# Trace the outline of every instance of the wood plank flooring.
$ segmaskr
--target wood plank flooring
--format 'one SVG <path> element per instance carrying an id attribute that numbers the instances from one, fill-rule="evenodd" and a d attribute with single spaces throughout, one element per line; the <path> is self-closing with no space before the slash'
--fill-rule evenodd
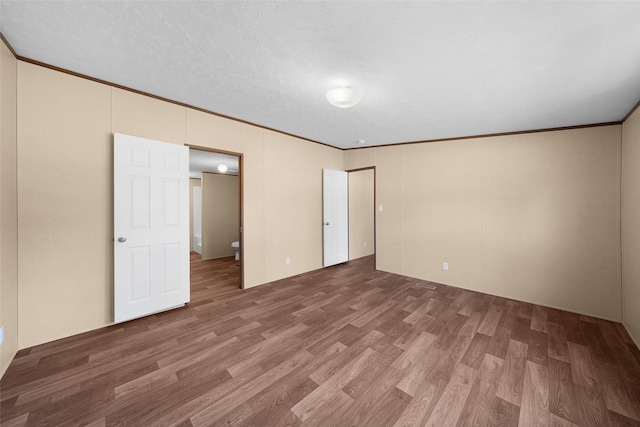
<path id="1" fill-rule="evenodd" d="M 516 426 L 640 426 L 640 353 L 620 324 L 373 270 L 373 256 L 244 291 L 238 290 L 238 267 L 232 258 L 202 262 L 196 254 L 192 258 L 192 302 L 186 307 L 20 351 L 0 382 L 0 423 L 4 426 L 170 426 L 240 425 L 245 426 Z"/>

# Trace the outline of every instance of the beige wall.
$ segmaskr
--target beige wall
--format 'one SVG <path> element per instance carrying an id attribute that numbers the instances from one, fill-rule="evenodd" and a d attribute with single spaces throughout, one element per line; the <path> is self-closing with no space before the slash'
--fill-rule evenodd
<path id="1" fill-rule="evenodd" d="M 614 320 L 621 320 L 620 297 L 620 125 L 592 128 L 346 151 L 346 168 L 357 168 L 375 165 L 377 174 L 377 204 L 383 206 L 383 211 L 377 213 L 377 267 L 382 270 Z M 443 271 L 442 262 L 449 262 L 449 271 Z"/>
<path id="2" fill-rule="evenodd" d="M 620 126 L 594 128 L 496 138 L 483 142 L 483 278 L 482 289 L 487 292 L 620 321 L 620 262 Z"/>
<path id="3" fill-rule="evenodd" d="M 623 157 L 622 170 L 623 196 L 622 215 L 623 256 L 622 271 L 623 319 L 624 324 L 637 344 L 640 345 L 640 214 L 640 109 L 638 109 L 622 124 L 622 147 Z"/>
<path id="4" fill-rule="evenodd" d="M 343 153 L 339 150 L 218 117 L 23 62 L 18 62 L 18 212 L 20 294 L 19 299 L 19 349 L 112 324 L 112 293 L 113 239 L 112 196 L 112 133 L 116 132 L 165 141 L 243 153 L 244 181 L 244 286 L 249 287 L 322 267 L 321 202 L 321 168 L 344 169 Z M 284 265 L 285 256 L 292 256 L 292 265 Z"/>
<path id="5" fill-rule="evenodd" d="M 202 172 L 202 259 L 206 260 L 231 256 L 236 253 L 231 247 L 232 242 L 239 240 L 239 195 L 238 176 Z"/>
<path id="6" fill-rule="evenodd" d="M 112 322 L 113 211 L 112 198 L 112 92 L 110 87 L 19 61 L 18 66 L 18 127 L 19 307 L 19 347 L 22 348 L 107 325 Z"/>
<path id="7" fill-rule="evenodd" d="M 265 130 L 264 149 L 264 181 L 265 261 L 265 281 L 272 281 L 322 267 L 322 168 L 344 170 L 344 158 L 342 150 L 327 150 L 324 146 L 317 144 L 302 144 L 293 137 Z M 286 265 L 286 257 L 291 259 L 291 265 Z"/>
<path id="8" fill-rule="evenodd" d="M 17 259 L 17 183 L 16 154 L 17 145 L 16 130 L 16 73 L 17 61 L 4 43 L 0 41 L 0 326 L 4 327 L 4 342 L 0 348 L 0 378 L 4 373 L 18 349 L 18 300 Z"/>
<path id="9" fill-rule="evenodd" d="M 349 254 L 349 259 L 351 260 L 374 254 L 374 169 L 369 169 L 349 173 Z"/>
<path id="10" fill-rule="evenodd" d="M 465 288 L 479 290 L 481 275 L 481 145 L 478 141 L 468 140 L 455 143 L 438 143 L 409 145 L 403 148 L 403 190 L 402 219 L 403 233 L 402 266 L 404 274 Z M 449 271 L 443 271 L 442 262 L 449 262 Z"/>

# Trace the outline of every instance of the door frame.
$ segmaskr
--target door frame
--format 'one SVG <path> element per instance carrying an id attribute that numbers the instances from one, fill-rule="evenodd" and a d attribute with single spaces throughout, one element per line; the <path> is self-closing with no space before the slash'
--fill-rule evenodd
<path id="1" fill-rule="evenodd" d="M 192 149 L 236 156 L 239 158 L 238 168 L 239 170 L 238 174 L 239 184 L 239 235 L 240 247 L 239 254 L 240 252 L 239 269 L 239 288 L 245 290 L 244 276 L 245 278 L 244 269 L 245 265 L 244 260 L 245 259 L 244 254 L 244 204 L 243 199 L 244 189 L 244 164 L 243 153 L 236 152 L 220 149 L 189 144 L 184 144 L 187 148 Z"/>
<path id="2" fill-rule="evenodd" d="M 369 167 L 364 167 L 346 170 L 347 173 L 351 173 L 356 172 L 368 170 L 373 170 L 373 191 L 374 195 L 373 199 L 373 206 L 374 220 L 373 224 L 374 228 L 374 269 L 378 270 L 377 269 L 377 236 L 376 232 L 377 228 L 377 187 L 376 189 L 377 181 L 377 175 L 376 166 L 367 166 Z M 348 192 L 348 198 L 350 198 L 349 190 Z M 349 233 L 351 233 L 350 226 L 349 228 Z"/>

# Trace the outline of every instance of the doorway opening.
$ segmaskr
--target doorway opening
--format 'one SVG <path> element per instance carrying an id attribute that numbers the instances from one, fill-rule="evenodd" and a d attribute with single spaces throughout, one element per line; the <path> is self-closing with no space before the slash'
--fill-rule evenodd
<path id="1" fill-rule="evenodd" d="M 373 257 L 375 266 L 376 242 L 376 171 L 375 166 L 370 167 L 348 170 L 348 192 L 349 214 L 349 261 L 365 257 Z"/>
<path id="2" fill-rule="evenodd" d="M 215 282 L 221 286 L 230 286 L 244 288 L 243 277 L 244 266 L 242 222 L 243 215 L 242 192 L 243 175 L 242 166 L 242 154 L 238 153 L 193 146 L 189 146 L 190 232 L 190 241 L 192 277 L 192 284 L 197 285 L 198 274 L 217 274 L 220 279 Z"/>

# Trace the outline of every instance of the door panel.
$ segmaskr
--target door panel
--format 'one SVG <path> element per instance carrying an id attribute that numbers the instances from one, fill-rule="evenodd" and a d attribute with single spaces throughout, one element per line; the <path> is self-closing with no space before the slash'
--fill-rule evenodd
<path id="1" fill-rule="evenodd" d="M 150 286 L 150 272 L 151 268 L 150 263 L 150 246 L 144 246 L 142 247 L 131 247 L 129 250 L 131 258 L 131 262 L 130 266 L 131 272 L 131 301 L 139 301 L 149 299 L 151 295 Z"/>
<path id="2" fill-rule="evenodd" d="M 323 169 L 323 236 L 324 244 L 323 255 L 323 264 L 325 267 L 341 263 L 348 261 L 348 192 L 348 173 L 343 171 L 339 171 L 327 169 Z"/>
<path id="3" fill-rule="evenodd" d="M 190 295 L 189 270 L 189 224 L 188 147 L 120 134 L 114 134 L 114 320 L 118 323 L 179 306 L 189 301 Z"/>

